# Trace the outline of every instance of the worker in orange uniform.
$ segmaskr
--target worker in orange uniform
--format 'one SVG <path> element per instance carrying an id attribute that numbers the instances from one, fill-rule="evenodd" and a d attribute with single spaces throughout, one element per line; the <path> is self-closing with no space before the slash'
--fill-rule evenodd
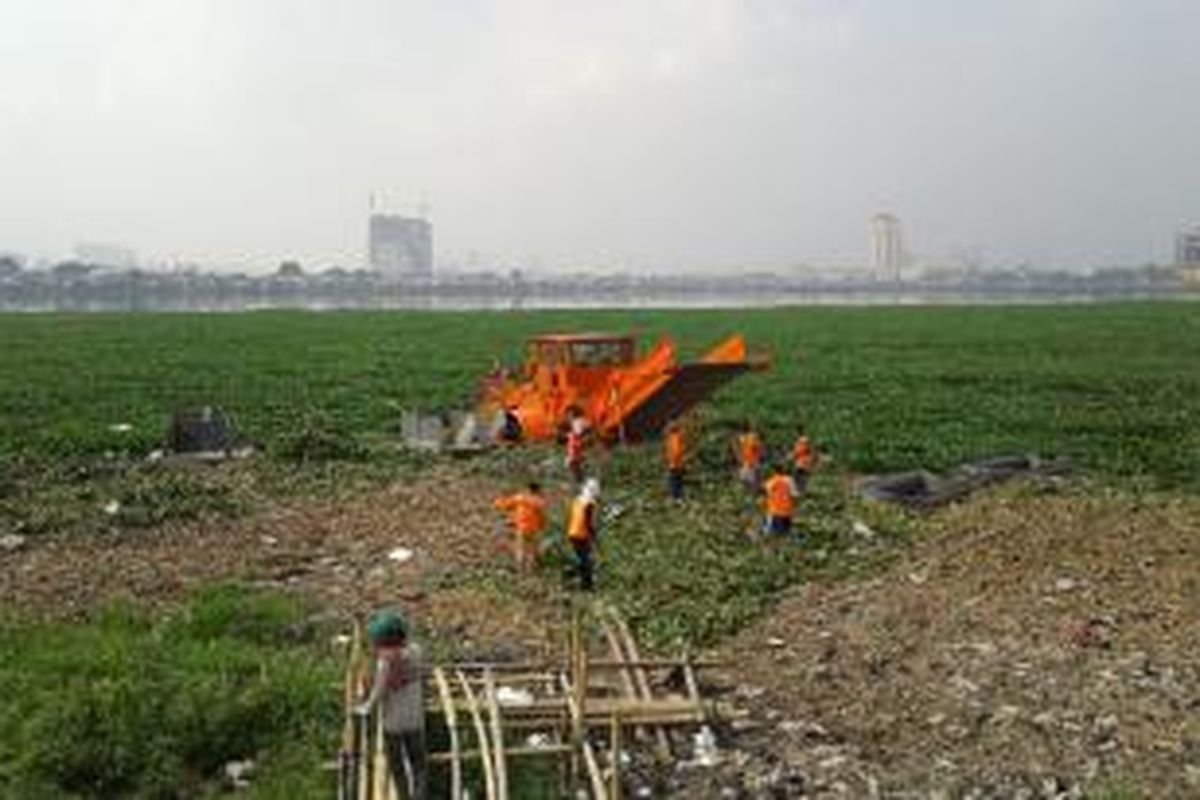
<path id="1" fill-rule="evenodd" d="M 792 531 L 797 498 L 799 494 L 794 480 L 783 465 L 775 465 L 771 475 L 764 483 L 766 514 L 766 531 L 772 534 L 785 535 Z"/>
<path id="2" fill-rule="evenodd" d="M 546 503 L 539 483 L 531 480 L 524 491 L 498 498 L 494 502 L 495 509 L 508 513 L 514 536 L 514 556 L 519 570 L 524 573 L 531 573 L 536 565 L 539 553 L 540 541 L 546 527 Z"/>
<path id="3" fill-rule="evenodd" d="M 761 466 L 764 450 L 762 442 L 748 420 L 744 425 L 743 431 L 737 438 L 735 449 L 738 459 L 739 466 L 738 475 L 743 484 L 751 491 L 757 491 L 759 482 Z"/>
<path id="4" fill-rule="evenodd" d="M 677 501 L 682 500 L 684 480 L 685 458 L 685 445 L 683 427 L 678 421 L 672 421 L 667 427 L 664 439 L 664 452 L 668 473 L 668 486 L 670 497 Z"/>
<path id="5" fill-rule="evenodd" d="M 799 492 L 804 492 L 815 462 L 815 455 L 808 437 L 802 425 L 798 432 L 798 437 L 793 447 L 792 453 L 793 467 L 793 476 Z"/>
<path id="6" fill-rule="evenodd" d="M 587 429 L 586 419 L 580 414 L 576 414 L 571 417 L 566 438 L 566 444 L 565 465 L 570 473 L 576 485 L 580 485 L 584 480 L 585 452 L 585 437 Z"/>
<path id="7" fill-rule="evenodd" d="M 592 592 L 594 580 L 594 551 L 597 533 L 597 503 L 599 495 L 599 482 L 594 478 L 589 478 L 584 482 L 579 494 L 572 502 L 569 510 L 567 526 L 567 538 L 574 552 L 576 563 L 575 573 L 579 576 L 580 588 L 584 591 Z"/>

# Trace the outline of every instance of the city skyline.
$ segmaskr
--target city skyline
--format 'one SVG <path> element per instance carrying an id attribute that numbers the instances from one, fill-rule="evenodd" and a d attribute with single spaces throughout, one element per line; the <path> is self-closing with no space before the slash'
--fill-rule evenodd
<path id="1" fill-rule="evenodd" d="M 0 27 L 20 34 L 0 55 L 0 169 L 7 193 L 0 207 L 0 248 L 43 258 L 61 258 L 81 242 L 116 243 L 151 262 L 264 265 L 287 259 L 352 267 L 362 264 L 362 198 L 381 185 L 407 201 L 433 204 L 440 262 L 468 260 L 472 251 L 500 263 L 653 265 L 663 270 L 715 271 L 744 265 L 866 267 L 862 223 L 881 208 L 900 216 L 915 253 L 937 261 L 980 252 L 989 261 L 1074 269 L 1172 260 L 1176 232 L 1200 220 L 1200 162 L 1191 155 L 1200 120 L 1183 101 L 1200 89 L 1200 50 L 1190 43 L 1200 6 L 1180 0 L 1138 4 L 1116 0 L 1018 0 L 1003 4 L 845 2 L 768 0 L 583 4 L 535 0 L 330 4 L 310 0 L 237 2 L 13 0 L 0 9 Z"/>

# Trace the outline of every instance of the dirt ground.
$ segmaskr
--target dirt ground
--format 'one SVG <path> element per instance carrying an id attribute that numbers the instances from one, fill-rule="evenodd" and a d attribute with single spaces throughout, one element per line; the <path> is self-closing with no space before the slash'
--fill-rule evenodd
<path id="1" fill-rule="evenodd" d="M 795 589 L 765 618 L 712 653 L 734 666 L 712 676 L 750 716 L 722 732 L 723 758 L 717 767 L 678 768 L 674 784 L 679 797 L 1012 798 L 1199 798 L 1200 781 L 1200 500 L 1078 494 L 1043 495 L 1013 487 L 984 494 L 926 517 L 915 546 L 870 580 L 816 582 Z M 495 544 L 500 520 L 489 504 L 501 487 L 446 466 L 412 483 L 398 483 L 346 498 L 278 502 L 240 521 L 187 523 L 142 533 L 38 540 L 0 556 L 0 600 L 4 607 L 56 617 L 78 617 L 104 601 L 127 597 L 141 603 L 169 602 L 213 581 L 236 580 L 302 593 L 331 615 L 348 618 L 382 604 L 403 603 L 439 638 L 457 642 L 460 654 L 496 657 L 529 655 L 546 646 L 557 612 L 550 582 L 517 580 Z M 389 557 L 399 547 L 413 551 L 406 561 Z"/>
<path id="2" fill-rule="evenodd" d="M 47 617 L 76 618 L 109 601 L 129 600 L 142 605 L 174 602 L 190 592 L 215 582 L 232 581 L 285 590 L 310 598 L 325 616 L 361 617 L 380 605 L 403 605 L 435 632 L 455 641 L 466 652 L 503 646 L 525 651 L 541 647 L 552 610 L 539 601 L 545 590 L 537 582 L 519 580 L 511 571 L 506 552 L 497 548 L 504 521 L 490 506 L 502 488 L 479 478 L 465 478 L 449 467 L 439 467 L 415 482 L 396 483 L 350 497 L 272 502 L 249 517 L 231 521 L 210 520 L 169 525 L 156 530 L 112 534 L 38 538 L 12 553 L 0 553 L 0 598 L 4 606 Z M 406 559 L 396 550 L 412 551 Z"/>
<path id="3" fill-rule="evenodd" d="M 862 583 L 809 584 L 789 595 L 773 614 L 720 649 L 737 668 L 723 677 L 754 716 L 732 734 L 726 764 L 693 784 L 697 796 L 744 796 L 730 787 L 741 785 L 750 797 L 1004 798 L 1110 797 L 1200 798 L 1200 503 L 1185 500 L 1043 496 L 1003 490 L 939 512 L 927 521 L 929 531 L 910 554 L 882 575 Z"/>

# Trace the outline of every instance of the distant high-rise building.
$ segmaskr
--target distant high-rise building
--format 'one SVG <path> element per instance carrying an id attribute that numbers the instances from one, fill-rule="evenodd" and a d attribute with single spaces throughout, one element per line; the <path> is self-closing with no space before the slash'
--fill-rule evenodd
<path id="1" fill-rule="evenodd" d="M 876 278 L 899 280 L 904 258 L 904 254 L 900 220 L 891 214 L 882 213 L 874 215 L 870 223 L 870 248 L 871 266 Z"/>
<path id="2" fill-rule="evenodd" d="M 1200 266 L 1200 224 L 1178 232 L 1176 243 L 1176 265 L 1182 267 L 1189 266 Z"/>
<path id="3" fill-rule="evenodd" d="M 432 225 L 427 219 L 386 214 L 371 214 L 369 223 L 368 260 L 371 268 L 390 278 L 432 277 L 433 271 Z"/>

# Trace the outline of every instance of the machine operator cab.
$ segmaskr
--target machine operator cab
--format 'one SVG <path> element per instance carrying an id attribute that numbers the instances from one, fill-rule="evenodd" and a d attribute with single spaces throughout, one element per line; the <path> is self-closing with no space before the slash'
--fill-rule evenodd
<path id="1" fill-rule="evenodd" d="M 632 365 L 635 355 L 635 344 L 633 336 L 604 334 L 556 334 L 536 337 L 530 340 L 528 347 L 527 369 L 532 374 L 538 366 L 553 368 L 589 369 L 621 367 Z"/>

